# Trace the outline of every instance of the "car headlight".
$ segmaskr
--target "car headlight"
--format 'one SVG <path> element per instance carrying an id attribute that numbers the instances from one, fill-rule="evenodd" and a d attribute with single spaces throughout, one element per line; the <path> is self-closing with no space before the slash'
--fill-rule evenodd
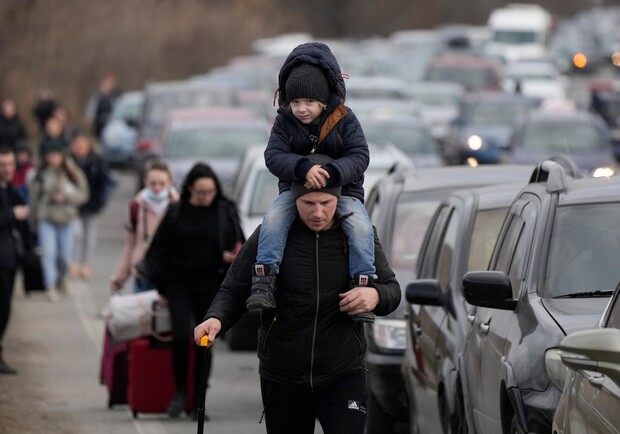
<path id="1" fill-rule="evenodd" d="M 592 176 L 595 177 L 609 177 L 614 175 L 615 171 L 613 168 L 609 167 L 598 167 L 592 172 Z"/>
<path id="2" fill-rule="evenodd" d="M 467 144 L 470 149 L 474 151 L 477 151 L 481 149 L 483 145 L 483 139 L 478 135 L 470 135 L 467 140 Z"/>
<path id="3" fill-rule="evenodd" d="M 561 391 L 563 390 L 566 379 L 568 375 L 568 369 L 562 362 L 560 356 L 560 352 L 558 348 L 550 348 L 545 353 L 545 367 L 547 374 L 554 385 L 556 387 Z"/>
<path id="4" fill-rule="evenodd" d="M 373 336 L 376 344 L 379 348 L 387 350 L 404 350 L 406 346 L 406 320 L 382 319 L 377 318 L 372 326 Z"/>

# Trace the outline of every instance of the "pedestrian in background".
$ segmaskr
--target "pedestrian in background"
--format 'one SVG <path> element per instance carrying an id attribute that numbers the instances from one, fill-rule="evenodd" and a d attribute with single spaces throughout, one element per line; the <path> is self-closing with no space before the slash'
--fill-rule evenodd
<path id="1" fill-rule="evenodd" d="M 88 184 L 83 173 L 66 153 L 64 144 L 58 140 L 50 140 L 45 143 L 43 150 L 43 158 L 36 174 L 29 184 L 30 198 L 30 216 L 33 226 L 37 228 L 38 240 L 41 250 L 44 281 L 47 295 L 51 301 L 58 301 L 58 291 L 65 293 L 66 289 L 65 279 L 71 259 L 75 222 L 79 215 L 79 207 L 87 201 L 89 196 Z"/>
<path id="2" fill-rule="evenodd" d="M 108 72 L 101 80 L 98 88 L 89 99 L 86 111 L 85 117 L 91 124 L 92 128 L 92 132 L 97 139 L 100 139 L 102 131 L 108 121 L 117 100 L 121 93 L 118 87 L 118 80 L 116 75 L 112 72 Z"/>
<path id="3" fill-rule="evenodd" d="M 378 276 L 373 285 L 350 287 L 349 254 L 341 218 L 335 214 L 342 187 L 306 188 L 300 180 L 291 186 L 291 199 L 295 201 L 297 212 L 288 234 L 283 258 L 277 278 L 276 308 L 262 310 L 258 344 L 259 370 L 266 427 L 269 434 L 314 433 L 315 418 L 319 420 L 325 434 L 364 434 L 367 402 L 366 370 L 365 366 L 366 342 L 363 323 L 350 320 L 352 315 L 373 311 L 378 315 L 387 315 L 398 307 L 401 297 L 400 287 L 375 235 L 375 264 Z M 255 262 L 261 225 L 249 238 L 233 263 L 203 322 L 194 329 L 194 337 L 197 344 L 206 334 L 211 344 L 220 333 L 229 330 L 245 311 L 245 303 L 254 280 L 250 267 Z"/>
<path id="4" fill-rule="evenodd" d="M 16 167 L 12 182 L 14 186 L 18 191 L 22 197 L 26 204 L 29 202 L 29 198 L 28 185 L 34 172 L 34 163 L 32 151 L 28 145 L 23 143 L 16 146 L 15 153 Z"/>
<path id="5" fill-rule="evenodd" d="M 138 192 L 129 205 L 128 219 L 125 225 L 126 235 L 122 255 L 115 272 L 110 279 L 110 287 L 113 292 L 120 290 L 124 285 L 129 276 L 133 276 L 134 292 L 140 292 L 152 289 L 155 287 L 138 273 L 136 267 L 143 258 L 146 251 L 169 203 L 178 201 L 178 194 L 172 185 L 172 175 L 169 167 L 164 161 L 154 160 L 147 164 L 144 177 L 145 188 Z"/>
<path id="6" fill-rule="evenodd" d="M 6 99 L 2 102 L 2 106 L 0 116 L 0 146 L 6 146 L 15 151 L 18 145 L 25 143 L 27 139 L 26 130 L 18 114 L 16 105 L 14 101 L 10 99 Z"/>
<path id="7" fill-rule="evenodd" d="M 373 228 L 364 206 L 364 173 L 370 161 L 368 145 L 358 119 L 352 111 L 344 105 L 346 90 L 339 64 L 328 46 L 322 43 L 312 42 L 299 45 L 289 54 L 279 73 L 279 108 L 265 152 L 265 163 L 270 172 L 279 178 L 279 195 L 266 212 L 259 238 L 257 261 L 252 268 L 254 275 L 252 292 L 247 303 L 248 309 L 275 308 L 274 293 L 277 289 L 275 283 L 288 231 L 296 215 L 295 201 L 291 199 L 291 182 L 303 181 L 310 188 L 342 186 L 342 195 L 338 201 L 338 214 L 347 218 L 341 222 L 350 246 L 350 261 L 351 287 L 371 286 L 375 277 Z M 351 317 L 353 321 L 371 322 L 375 319 L 370 312 Z M 311 159 L 315 152 L 329 156 L 329 161 Z"/>
<path id="8" fill-rule="evenodd" d="M 94 151 L 92 139 L 83 132 L 77 132 L 71 141 L 70 146 L 72 158 L 85 175 L 89 188 L 90 193 L 88 201 L 79 207 L 79 217 L 76 222 L 74 255 L 70 270 L 72 276 L 87 279 L 91 276 L 91 265 L 97 241 L 98 216 L 101 212 L 109 196 L 109 181 L 111 177 L 109 169 L 103 158 Z"/>
<path id="9" fill-rule="evenodd" d="M 198 163 L 191 168 L 184 181 L 179 202 L 170 204 L 149 248 L 158 252 L 153 256 L 162 259 L 158 272 L 168 279 L 156 285 L 163 301 L 168 305 L 171 317 L 173 339 L 172 362 L 176 392 L 168 408 L 168 414 L 172 417 L 178 417 L 183 410 L 187 399 L 189 352 L 188 344 L 191 340 L 193 327 L 203 319 L 231 263 L 245 240 L 243 234 L 235 204 L 223 195 L 220 182 L 211 167 L 202 163 Z M 205 361 L 201 359 L 203 353 L 196 350 L 196 367 L 204 366 Z M 193 380 L 195 395 L 201 391 L 197 374 Z M 205 357 L 212 358 L 210 348 Z M 204 379 L 208 382 L 210 371 Z M 200 402 L 196 396 L 194 403 Z"/>
<path id="10" fill-rule="evenodd" d="M 16 370 L 6 363 L 3 356 L 2 342 L 9 321 L 15 277 L 19 259 L 29 247 L 30 233 L 28 223 L 29 210 L 20 195 L 11 183 L 15 168 L 15 157 L 13 151 L 7 147 L 0 147 L 0 374 L 17 374 Z"/>
<path id="11" fill-rule="evenodd" d="M 37 99 L 33 107 L 32 112 L 37 122 L 39 129 L 39 135 L 43 135 L 47 121 L 50 118 L 54 115 L 54 112 L 59 105 L 52 91 L 48 89 L 40 89 Z"/>

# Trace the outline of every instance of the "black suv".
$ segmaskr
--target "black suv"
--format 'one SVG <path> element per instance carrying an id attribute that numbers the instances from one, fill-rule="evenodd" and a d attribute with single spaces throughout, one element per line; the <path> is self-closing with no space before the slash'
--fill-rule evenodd
<path id="1" fill-rule="evenodd" d="M 409 398 L 409 414 L 410 422 L 418 432 L 458 432 L 466 423 L 463 416 L 461 392 L 456 380 L 458 362 L 469 326 L 467 318 L 474 308 L 465 301 L 462 290 L 462 280 L 465 272 L 487 267 L 498 235 L 505 217 L 514 198 L 527 182 L 530 170 L 527 170 L 519 183 L 503 184 L 474 189 L 458 190 L 442 201 L 435 213 L 427 230 L 419 255 L 416 272 L 417 279 L 406 287 L 406 298 L 409 303 L 407 325 L 407 345 L 402 367 L 402 371 Z"/>
<path id="2" fill-rule="evenodd" d="M 467 187 L 475 187 L 503 182 L 525 181 L 533 168 L 529 166 L 488 166 L 473 168 L 466 166 L 421 169 L 394 173 L 380 180 L 371 191 L 366 202 L 367 208 L 389 261 L 403 290 L 415 277 L 415 270 L 418 254 L 426 228 L 439 202 L 454 190 Z M 377 318 L 375 323 L 366 327 L 368 346 L 366 361 L 368 369 L 369 396 L 367 426 L 367 433 L 389 433 L 402 428 L 406 430 L 408 421 L 406 392 L 401 373 L 401 364 L 405 350 L 406 304 L 404 299 L 396 311 L 385 317 Z"/>
<path id="3" fill-rule="evenodd" d="M 561 165 L 552 161 L 544 161 L 536 167 L 529 183 L 516 197 L 504 222 L 487 271 L 468 272 L 463 279 L 463 290 L 467 302 L 478 307 L 468 319 L 472 324 L 467 336 L 459 369 L 469 430 L 478 434 L 491 433 L 551 432 L 553 416 L 565 381 L 566 371 L 559 357 L 558 344 L 567 334 L 596 325 L 620 278 L 618 259 L 620 255 L 620 177 L 569 179 Z"/>

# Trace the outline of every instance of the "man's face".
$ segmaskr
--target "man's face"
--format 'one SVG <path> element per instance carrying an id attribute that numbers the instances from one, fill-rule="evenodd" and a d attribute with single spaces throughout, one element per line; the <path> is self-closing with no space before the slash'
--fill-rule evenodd
<path id="1" fill-rule="evenodd" d="M 13 153 L 9 153 L 5 154 L 0 154 L 0 183 L 4 185 L 12 180 L 15 170 L 15 158 Z"/>
<path id="2" fill-rule="evenodd" d="M 299 197 L 296 201 L 296 205 L 301 219 L 310 229 L 316 232 L 322 231 L 332 228 L 338 200 L 338 198 L 332 194 L 321 192 L 311 192 Z"/>

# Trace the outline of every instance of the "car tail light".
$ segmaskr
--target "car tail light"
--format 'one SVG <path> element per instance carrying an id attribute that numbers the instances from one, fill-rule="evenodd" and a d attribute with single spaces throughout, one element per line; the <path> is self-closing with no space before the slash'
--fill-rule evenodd
<path id="1" fill-rule="evenodd" d="M 137 149 L 140 151 L 147 151 L 152 149 L 153 145 L 152 141 L 148 139 L 143 138 L 138 141 Z"/>

